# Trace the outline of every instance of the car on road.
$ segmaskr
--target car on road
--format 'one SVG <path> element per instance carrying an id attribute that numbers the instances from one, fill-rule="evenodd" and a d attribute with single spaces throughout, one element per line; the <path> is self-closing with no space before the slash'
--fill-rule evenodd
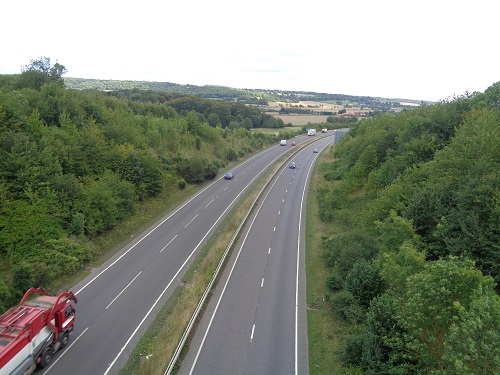
<path id="1" fill-rule="evenodd" d="M 296 142 L 291 142 L 291 146 L 295 146 L 296 144 Z"/>
<path id="2" fill-rule="evenodd" d="M 230 180 L 234 178 L 234 173 L 232 172 L 227 172 L 224 177 L 226 180 Z"/>
<path id="3" fill-rule="evenodd" d="M 296 163 L 295 162 L 291 162 L 289 166 L 290 169 L 295 169 L 296 167 Z"/>
<path id="4" fill-rule="evenodd" d="M 316 148 L 314 148 L 313 153 L 318 153 L 318 149 Z"/>

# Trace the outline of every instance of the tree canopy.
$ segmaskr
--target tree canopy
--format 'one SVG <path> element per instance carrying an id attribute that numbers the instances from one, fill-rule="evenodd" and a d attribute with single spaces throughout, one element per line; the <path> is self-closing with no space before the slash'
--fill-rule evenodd
<path id="1" fill-rule="evenodd" d="M 46 57 L 39 57 L 41 58 L 31 60 L 30 63 L 22 68 L 22 72 L 17 81 L 17 86 L 20 88 L 30 88 L 38 90 L 45 84 L 54 83 L 64 87 L 64 81 L 62 77 L 67 71 L 65 67 L 57 62 L 52 66 L 50 62 L 50 58 Z"/>
<path id="2" fill-rule="evenodd" d="M 325 177 L 317 196 L 321 219 L 342 227 L 343 231 L 323 240 L 324 260 L 330 274 L 327 283 L 332 312 L 358 327 L 346 341 L 343 356 L 346 366 L 357 367 L 369 373 L 388 374 L 472 374 L 500 372 L 500 300 L 498 295 L 500 280 L 500 82 L 496 82 L 483 93 L 467 94 L 432 105 L 425 105 L 393 115 L 386 114 L 358 122 L 342 139 L 334 152 L 335 162 L 322 166 Z M 346 242 L 346 238 L 362 238 L 364 243 L 370 245 L 369 255 L 360 250 L 353 252 L 352 242 Z M 356 315 L 346 314 L 346 303 Z"/>
<path id="3" fill-rule="evenodd" d="M 60 63 L 52 65 L 47 57 L 31 61 L 19 74 L 0 79 L 0 258 L 4 264 L 0 281 L 0 310 L 16 303 L 27 287 L 47 285 L 61 275 L 80 269 L 96 255 L 92 241 L 135 212 L 139 205 L 151 198 L 212 179 L 229 163 L 276 141 L 274 135 L 248 131 L 249 124 L 260 126 L 267 118 L 241 104 L 232 104 L 188 96 L 155 96 L 150 92 L 125 92 L 112 95 L 96 91 L 65 89 L 61 76 L 67 71 Z M 233 128 L 223 126 L 231 119 L 238 124 Z"/>

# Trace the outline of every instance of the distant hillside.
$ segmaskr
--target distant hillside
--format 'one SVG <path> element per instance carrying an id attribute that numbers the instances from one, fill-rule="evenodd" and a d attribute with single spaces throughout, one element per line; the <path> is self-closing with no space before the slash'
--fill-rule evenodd
<path id="1" fill-rule="evenodd" d="M 406 106 L 419 105 L 419 101 L 407 99 L 393 99 L 363 96 L 296 91 L 253 89 L 237 89 L 223 86 L 207 85 L 203 86 L 189 85 L 183 85 L 167 82 L 107 80 L 75 78 L 64 77 L 65 86 L 70 89 L 110 91 L 137 89 L 166 93 L 174 93 L 190 95 L 206 98 L 228 101 L 239 101 L 247 104 L 266 105 L 270 102 L 282 102 L 297 103 L 301 101 L 307 101 L 328 102 L 340 104 L 347 104 L 359 107 L 371 108 L 374 112 L 384 112 L 397 110 Z"/>

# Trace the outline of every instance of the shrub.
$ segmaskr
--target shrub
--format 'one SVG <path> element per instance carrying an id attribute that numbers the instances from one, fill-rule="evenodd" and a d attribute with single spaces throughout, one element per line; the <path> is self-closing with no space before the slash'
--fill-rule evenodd
<path id="1" fill-rule="evenodd" d="M 14 290 L 14 294 L 21 296 L 27 290 L 34 286 L 35 278 L 34 280 L 34 275 L 36 275 L 35 268 L 33 264 L 25 261 L 22 261 L 14 266 L 12 269 L 12 285 Z"/>
<path id="2" fill-rule="evenodd" d="M 339 317 L 346 321 L 351 323 L 355 323 L 361 321 L 363 317 L 363 313 L 362 309 L 358 304 L 356 300 L 352 294 L 346 290 L 342 290 L 342 291 L 332 294 L 329 298 L 330 305 L 332 306 L 334 313 Z"/>
<path id="3" fill-rule="evenodd" d="M 341 357 L 341 359 L 344 363 L 352 365 L 360 365 L 363 351 L 363 347 L 364 339 L 363 335 L 355 334 L 357 335 L 352 335 L 348 336 L 344 344 L 344 348 Z"/>
<path id="4" fill-rule="evenodd" d="M 336 292 L 342 290 L 344 287 L 344 280 L 340 273 L 338 269 L 338 267 L 334 267 L 333 269 L 328 276 L 326 281 L 327 285 L 327 286 L 332 292 Z"/>
<path id="5" fill-rule="evenodd" d="M 345 289 L 351 293 L 359 304 L 365 308 L 369 307 L 371 300 L 382 292 L 383 288 L 383 283 L 380 274 L 380 266 L 371 262 L 364 260 L 360 260 L 354 264 L 352 269 L 348 273 L 345 279 Z"/>
<path id="6" fill-rule="evenodd" d="M 332 267 L 337 266 L 341 277 L 344 278 L 356 262 L 363 259 L 366 260 L 370 260 L 374 258 L 377 253 L 378 249 L 375 239 L 365 232 L 361 230 L 357 230 L 337 235 L 323 240 L 324 258 L 327 266 Z"/>

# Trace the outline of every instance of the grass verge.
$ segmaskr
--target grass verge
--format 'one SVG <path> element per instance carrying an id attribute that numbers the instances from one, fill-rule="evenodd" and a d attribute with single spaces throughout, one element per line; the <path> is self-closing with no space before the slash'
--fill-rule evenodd
<path id="1" fill-rule="evenodd" d="M 322 239 L 342 232 L 344 229 L 334 223 L 324 223 L 319 220 L 319 210 L 316 191 L 319 184 L 323 179 L 323 174 L 318 170 L 319 163 L 328 163 L 333 161 L 332 153 L 325 150 L 320 156 L 312 174 L 307 201 L 306 242 L 306 271 L 307 285 L 306 290 L 308 338 L 309 344 L 309 370 L 311 375 L 340 374 L 362 374 L 358 371 L 345 368 L 340 359 L 343 348 L 344 338 L 349 335 L 355 327 L 348 325 L 334 315 L 330 307 L 325 301 L 328 272 L 323 260 Z"/>

